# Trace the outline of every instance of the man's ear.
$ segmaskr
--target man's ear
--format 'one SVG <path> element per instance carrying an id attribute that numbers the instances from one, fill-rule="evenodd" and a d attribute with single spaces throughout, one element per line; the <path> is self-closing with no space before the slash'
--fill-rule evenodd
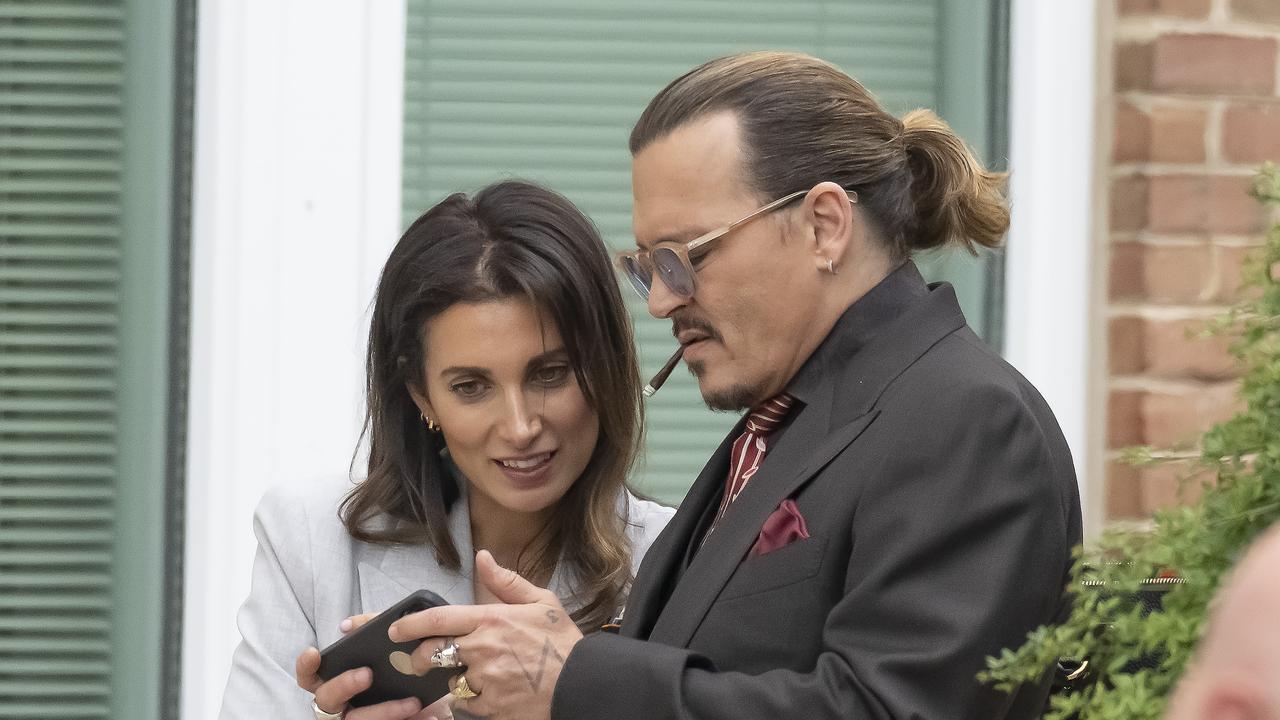
<path id="1" fill-rule="evenodd" d="M 837 270 L 853 257 L 850 253 L 853 236 L 862 226 L 861 219 L 855 211 L 845 190 L 834 182 L 823 182 L 815 186 L 806 197 L 804 201 L 806 211 L 805 216 L 811 227 L 812 251 L 816 268 L 821 271 Z"/>

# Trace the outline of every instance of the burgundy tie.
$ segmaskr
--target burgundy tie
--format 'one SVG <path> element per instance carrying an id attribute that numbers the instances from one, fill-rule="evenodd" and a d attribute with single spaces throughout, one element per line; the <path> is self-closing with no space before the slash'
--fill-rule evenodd
<path id="1" fill-rule="evenodd" d="M 768 440 L 786 417 L 795 399 L 783 392 L 766 401 L 749 414 L 744 431 L 733 443 L 727 482 L 719 509 L 707 535 L 711 533 L 725 515 L 730 505 L 742 492 L 751 478 L 758 470 L 768 449 Z"/>

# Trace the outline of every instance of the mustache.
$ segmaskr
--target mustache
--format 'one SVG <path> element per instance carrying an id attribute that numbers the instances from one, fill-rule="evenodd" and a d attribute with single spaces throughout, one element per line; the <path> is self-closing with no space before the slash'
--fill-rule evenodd
<path id="1" fill-rule="evenodd" d="M 710 323 L 684 311 L 679 311 L 671 316 L 673 336 L 678 337 L 680 333 L 686 330 L 692 330 L 702 333 L 715 340 L 721 340 L 719 334 Z"/>

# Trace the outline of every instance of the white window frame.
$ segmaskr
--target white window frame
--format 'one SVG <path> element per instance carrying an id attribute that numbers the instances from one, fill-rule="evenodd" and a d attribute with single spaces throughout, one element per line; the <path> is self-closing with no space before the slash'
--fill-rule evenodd
<path id="1" fill-rule="evenodd" d="M 255 541 L 250 529 L 252 511 L 267 486 L 347 471 L 359 429 L 364 338 L 377 274 L 399 232 L 405 0 L 310 2 L 303 0 L 201 0 L 199 8 L 193 207 L 191 357 L 186 513 L 182 715 L 185 720 L 215 719 L 238 635 L 233 617 L 248 592 Z"/>

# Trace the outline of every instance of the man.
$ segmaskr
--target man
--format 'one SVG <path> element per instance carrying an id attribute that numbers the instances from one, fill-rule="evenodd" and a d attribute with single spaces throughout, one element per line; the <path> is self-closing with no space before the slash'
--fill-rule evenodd
<path id="1" fill-rule="evenodd" d="M 423 670 L 439 647 L 468 665 L 456 709 L 497 718 L 724 718 L 1039 717 L 1047 690 L 1031 687 L 1013 699 L 977 683 L 984 659 L 1061 615 L 1071 549 L 1081 538 L 1079 500 L 1068 449 L 1048 407 L 1033 387 L 985 346 L 966 325 L 950 285 L 926 286 L 909 257 L 915 251 L 949 244 L 995 246 L 1009 224 L 998 175 L 986 172 L 945 124 L 924 110 L 900 120 L 886 113 L 856 81 L 820 60 L 790 53 L 753 53 L 715 60 L 677 79 L 651 102 L 632 133 L 635 251 L 620 258 L 629 278 L 656 317 L 668 318 L 707 404 L 714 408 L 749 412 L 707 463 L 671 523 L 650 550 L 635 580 L 620 633 L 582 636 L 551 597 L 478 555 L 477 574 L 507 606 L 437 609 L 400 621 L 392 638 L 431 638 L 413 656 Z"/>
<path id="2" fill-rule="evenodd" d="M 1280 720 L 1280 555 L 1280 527 L 1276 527 L 1259 539 L 1232 573 L 1214 603 L 1205 636 L 1171 703 L 1168 720 Z"/>

